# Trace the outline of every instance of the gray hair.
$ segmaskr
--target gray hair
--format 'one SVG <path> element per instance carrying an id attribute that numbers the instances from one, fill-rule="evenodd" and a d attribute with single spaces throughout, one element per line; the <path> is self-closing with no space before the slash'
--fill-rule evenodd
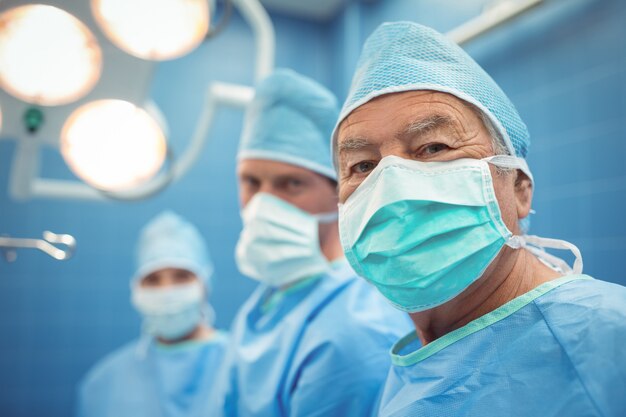
<path id="1" fill-rule="evenodd" d="M 494 155 L 511 155 L 505 143 L 502 135 L 495 127 L 491 119 L 482 111 L 477 107 L 469 103 L 470 108 L 475 112 L 482 122 L 489 134 L 492 142 L 492 147 Z M 527 234 L 530 226 L 530 221 L 528 217 L 518 220 L 519 227 L 522 234 Z M 505 175 L 515 171 L 515 169 L 509 168 L 505 168 L 496 166 L 496 173 L 500 175 Z"/>
<path id="2" fill-rule="evenodd" d="M 470 103 L 466 103 L 470 108 L 479 118 L 486 129 L 491 139 L 493 154 L 496 155 L 511 155 L 505 143 L 504 138 L 500 132 L 496 128 L 493 122 L 488 115 L 476 106 Z M 515 170 L 513 169 L 500 167 L 496 167 L 496 172 L 499 174 L 507 174 Z"/>
<path id="3" fill-rule="evenodd" d="M 492 146 L 494 155 L 509 155 L 510 153 L 505 143 L 502 135 L 495 127 L 491 119 L 482 111 L 478 110 L 479 116 L 482 122 L 489 134 L 492 141 Z"/>

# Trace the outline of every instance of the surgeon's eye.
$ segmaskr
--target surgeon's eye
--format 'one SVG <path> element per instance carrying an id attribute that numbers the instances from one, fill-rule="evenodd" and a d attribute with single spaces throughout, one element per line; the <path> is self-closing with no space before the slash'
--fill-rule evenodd
<path id="1" fill-rule="evenodd" d="M 144 286 L 158 286 L 160 282 L 159 276 L 157 274 L 153 273 L 144 277 L 141 281 L 141 285 Z"/>
<path id="2" fill-rule="evenodd" d="M 300 192 L 304 189 L 306 184 L 303 180 L 296 178 L 288 178 L 283 181 L 280 188 L 281 188 L 288 193 L 293 194 Z"/>
<path id="3" fill-rule="evenodd" d="M 430 144 L 423 147 L 420 153 L 421 153 L 427 156 L 432 155 L 439 153 L 444 150 L 448 149 L 450 148 L 446 145 L 442 143 L 432 143 L 434 144 Z"/>
<path id="4" fill-rule="evenodd" d="M 251 177 L 246 176 L 241 178 L 240 179 L 240 186 L 250 190 L 258 189 L 260 186 L 260 182 L 257 178 Z"/>
<path id="5" fill-rule="evenodd" d="M 352 166 L 351 171 L 357 174 L 363 174 L 367 173 L 371 171 L 376 167 L 376 163 L 375 163 L 371 161 L 362 161 Z"/>
<path id="6" fill-rule="evenodd" d="M 186 270 L 178 269 L 176 269 L 173 274 L 174 281 L 177 283 L 185 283 L 193 281 L 195 279 L 195 275 L 191 272 Z"/>

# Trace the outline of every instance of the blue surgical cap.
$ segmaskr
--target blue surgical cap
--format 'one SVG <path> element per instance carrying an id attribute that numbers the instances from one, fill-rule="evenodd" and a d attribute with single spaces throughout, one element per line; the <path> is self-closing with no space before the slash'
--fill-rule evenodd
<path id="1" fill-rule="evenodd" d="M 465 52 L 457 45 L 443 35 L 430 28 L 411 22 L 383 23 L 366 41 L 361 54 L 348 96 L 340 113 L 337 126 L 356 108 L 379 96 L 390 93 L 420 90 L 432 90 L 451 94 L 478 107 L 491 121 L 502 137 L 511 155 L 525 158 L 529 147 L 529 134 L 527 128 L 510 100 L 490 76 Z M 332 139 L 336 142 L 336 129 Z"/>
<path id="2" fill-rule="evenodd" d="M 164 211 L 151 220 L 141 231 L 136 250 L 136 272 L 133 278 L 133 282 L 137 282 L 151 273 L 166 268 L 176 268 L 188 270 L 205 282 L 206 286 L 210 288 L 210 279 L 213 269 L 206 244 L 197 229 L 190 223 L 171 211 Z"/>
<path id="3" fill-rule="evenodd" d="M 331 92 L 316 82 L 287 69 L 278 69 L 257 86 L 254 100 L 248 111 L 238 153 L 238 160 L 251 159 L 264 159 L 288 163 L 308 169 L 336 180 L 336 174 L 332 164 L 329 149 L 330 137 L 339 112 L 337 100 Z"/>

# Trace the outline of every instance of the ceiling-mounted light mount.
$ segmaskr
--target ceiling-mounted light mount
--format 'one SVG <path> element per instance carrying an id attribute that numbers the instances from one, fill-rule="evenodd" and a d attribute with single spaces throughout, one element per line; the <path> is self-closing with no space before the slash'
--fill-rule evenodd
<path id="1" fill-rule="evenodd" d="M 18 141 L 15 151 L 9 184 L 9 191 L 12 197 L 19 200 L 34 198 L 104 200 L 108 199 L 133 200 L 149 197 L 162 190 L 169 184 L 176 181 L 186 174 L 197 160 L 208 139 L 216 110 L 223 106 L 244 109 L 252 101 L 254 90 L 251 86 L 212 81 L 205 88 L 205 97 L 194 131 L 185 149 L 174 160 L 169 149 L 164 144 L 163 149 L 165 164 L 161 163 L 164 168 L 153 168 L 153 177 L 136 181 L 137 185 L 110 184 L 111 178 L 102 177 L 104 185 L 93 180 L 87 180 L 84 173 L 78 174 L 79 168 L 68 161 L 89 160 L 72 154 L 71 147 L 60 146 L 64 158 L 72 170 L 82 181 L 48 178 L 39 175 L 40 160 L 39 153 L 44 140 L 43 131 L 37 133 L 43 140 L 31 141 Z M 256 51 L 253 68 L 255 81 L 259 81 L 270 73 L 274 66 L 275 40 L 274 30 L 270 19 L 259 0 L 226 0 L 225 8 L 231 3 L 250 27 Z M 83 164 L 88 171 L 99 164 L 98 159 L 105 154 L 97 154 L 93 164 Z M 222 17 L 211 33 L 215 34 L 222 21 L 227 21 L 227 10 L 223 9 Z M 126 152 L 119 152 L 109 159 L 122 166 L 119 156 Z M 95 134 L 77 135 L 90 140 L 101 134 L 97 129 Z M 143 96 L 127 98 L 132 103 L 143 103 Z M 53 126 L 55 120 L 51 117 L 43 130 L 47 130 Z M 88 146 L 84 146 L 87 155 L 95 153 Z M 57 127 L 61 131 L 67 130 L 67 122 L 65 127 Z M 149 5 L 153 6 L 162 0 L 156 0 Z M 138 0 L 123 0 L 129 4 Z M 68 141 L 75 144 L 82 141 Z M 112 167 L 115 174 L 116 165 Z M 51 109 L 52 112 L 61 109 Z M 193 0 L 181 0 L 187 2 Z"/>

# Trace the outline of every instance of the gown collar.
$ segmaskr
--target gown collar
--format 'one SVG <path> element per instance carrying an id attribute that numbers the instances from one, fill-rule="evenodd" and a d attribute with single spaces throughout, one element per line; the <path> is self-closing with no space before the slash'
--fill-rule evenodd
<path id="1" fill-rule="evenodd" d="M 589 280 L 594 278 L 586 275 L 567 275 L 557 279 L 547 282 L 520 296 L 508 302 L 495 310 L 472 321 L 464 326 L 445 335 L 422 347 L 417 334 L 415 330 L 402 338 L 391 348 L 391 359 L 393 365 L 404 367 L 415 365 L 454 343 L 463 339 L 493 324 L 510 316 L 539 297 L 562 285 L 575 280 Z"/>

